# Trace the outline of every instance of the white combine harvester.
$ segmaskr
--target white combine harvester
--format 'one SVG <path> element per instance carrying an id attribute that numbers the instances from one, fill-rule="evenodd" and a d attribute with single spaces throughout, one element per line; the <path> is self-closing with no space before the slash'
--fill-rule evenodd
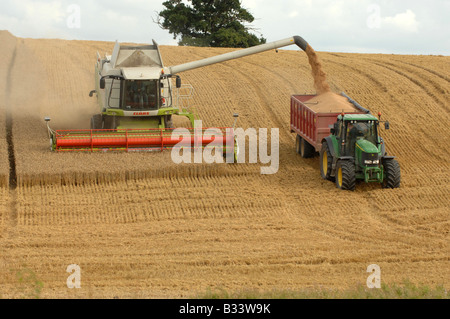
<path id="1" fill-rule="evenodd" d="M 99 113 L 91 117 L 91 130 L 77 130 L 55 131 L 49 129 L 53 151 L 70 151 L 149 150 L 169 148 L 179 144 L 181 140 L 172 138 L 173 126 L 172 115 L 184 116 L 188 118 L 194 128 L 195 115 L 191 110 L 182 103 L 184 97 L 192 93 L 193 87 L 181 85 L 181 79 L 178 74 L 182 72 L 295 44 L 306 52 L 307 42 L 297 35 L 286 39 L 239 50 L 208 58 L 175 66 L 165 67 L 163 63 L 158 45 L 154 40 L 152 45 L 138 46 L 122 46 L 116 42 L 112 55 L 101 58 L 98 52 L 95 73 L 96 89 L 90 92 L 90 96 L 97 95 L 99 108 Z M 225 147 L 226 142 L 234 141 L 232 130 L 223 129 L 222 141 L 224 146 L 224 153 L 236 153 L 235 147 Z M 213 141 L 217 141 L 217 136 L 210 136 L 202 134 L 201 145 L 205 146 Z M 179 93 L 184 89 L 188 94 Z M 175 86 L 171 80 L 175 78 Z M 193 128 L 187 128 L 193 133 Z"/>

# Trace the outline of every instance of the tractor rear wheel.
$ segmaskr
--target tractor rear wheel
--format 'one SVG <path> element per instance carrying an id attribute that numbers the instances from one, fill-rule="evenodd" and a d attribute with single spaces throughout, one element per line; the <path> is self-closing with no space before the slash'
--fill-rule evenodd
<path id="1" fill-rule="evenodd" d="M 353 162 L 348 160 L 344 160 L 346 161 L 338 161 L 336 168 L 336 186 L 340 189 L 345 190 L 349 190 L 353 191 L 355 189 L 356 179 L 355 170 L 355 166 Z"/>
<path id="2" fill-rule="evenodd" d="M 384 179 L 382 184 L 383 188 L 399 188 L 401 180 L 400 167 L 399 163 L 395 160 L 391 159 L 383 162 L 384 172 Z"/>
<path id="3" fill-rule="evenodd" d="M 92 116 L 91 121 L 90 128 L 93 129 L 101 129 L 103 128 L 102 119 L 102 115 L 100 114 L 96 114 Z"/>
<path id="4" fill-rule="evenodd" d="M 334 181 L 334 179 L 331 175 L 332 169 L 333 158 L 326 142 L 323 142 L 322 147 L 320 153 L 320 169 L 322 178 L 327 180 Z"/>

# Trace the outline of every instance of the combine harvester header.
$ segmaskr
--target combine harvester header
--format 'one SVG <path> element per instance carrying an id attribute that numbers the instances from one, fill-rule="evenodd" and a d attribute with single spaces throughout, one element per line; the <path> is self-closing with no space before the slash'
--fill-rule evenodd
<path id="1" fill-rule="evenodd" d="M 185 128 L 189 134 L 188 136 L 175 132 L 176 129 L 168 129 L 144 129 L 98 130 L 59 130 L 51 132 L 55 137 L 54 150 L 59 152 L 78 151 L 100 152 L 113 151 L 160 151 L 178 146 L 179 147 L 198 147 L 217 146 L 221 145 L 224 149 L 224 154 L 229 147 L 233 152 L 234 140 L 234 131 L 230 128 L 205 129 Z"/>

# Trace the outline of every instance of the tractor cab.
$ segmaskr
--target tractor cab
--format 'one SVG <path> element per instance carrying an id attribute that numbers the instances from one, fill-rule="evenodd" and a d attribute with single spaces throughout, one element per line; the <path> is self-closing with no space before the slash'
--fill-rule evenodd
<path id="1" fill-rule="evenodd" d="M 354 114 L 342 114 L 337 117 L 337 121 L 330 128 L 331 135 L 325 137 L 322 141 L 322 147 L 320 153 L 320 167 L 322 178 L 329 180 L 335 180 L 337 188 L 348 190 L 354 190 L 356 181 L 361 179 L 367 183 L 374 182 L 381 183 L 383 187 L 396 188 L 400 187 L 400 166 L 393 156 L 387 156 L 383 140 L 379 135 L 379 123 L 382 121 L 369 113 L 363 114 Z M 389 129 L 389 123 L 385 121 L 385 129 Z"/>
<path id="2" fill-rule="evenodd" d="M 335 123 L 333 132 L 338 143 L 340 156 L 350 156 L 354 157 L 358 151 L 370 154 L 372 153 L 379 154 L 379 148 L 382 142 L 378 134 L 379 121 L 375 116 L 368 114 L 347 114 L 338 116 L 338 121 Z"/>
<path id="3" fill-rule="evenodd" d="M 332 132 L 336 141 L 338 157 L 336 159 L 347 161 L 349 166 L 353 167 L 356 179 L 361 179 L 367 182 L 383 182 L 383 168 L 381 165 L 385 151 L 383 141 L 378 133 L 379 123 L 379 119 L 370 114 L 344 114 L 338 116 L 338 120 L 334 125 Z"/>

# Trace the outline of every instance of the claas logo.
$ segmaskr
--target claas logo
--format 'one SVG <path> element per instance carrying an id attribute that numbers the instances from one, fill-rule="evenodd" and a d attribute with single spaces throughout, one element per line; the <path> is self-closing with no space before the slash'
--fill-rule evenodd
<path id="1" fill-rule="evenodd" d="M 134 112 L 133 115 L 143 116 L 148 115 L 150 115 L 150 112 Z"/>

